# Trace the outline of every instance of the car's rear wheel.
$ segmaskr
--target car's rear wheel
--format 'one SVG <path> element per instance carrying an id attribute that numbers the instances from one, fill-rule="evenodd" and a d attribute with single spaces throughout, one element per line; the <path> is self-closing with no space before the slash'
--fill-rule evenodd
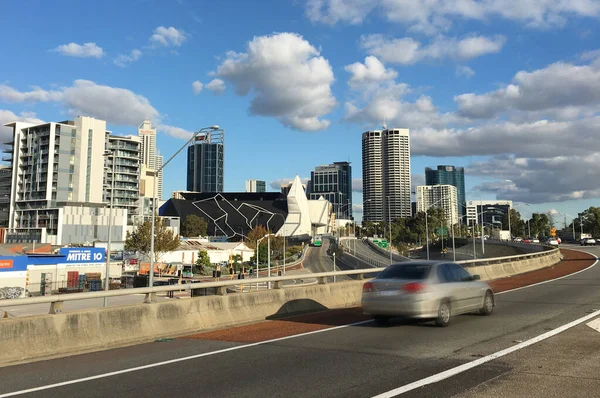
<path id="1" fill-rule="evenodd" d="M 494 299 L 493 294 L 489 291 L 487 291 L 484 298 L 483 307 L 479 310 L 480 314 L 485 315 L 491 315 L 493 311 L 494 305 Z"/>
<path id="2" fill-rule="evenodd" d="M 449 325 L 451 317 L 451 307 L 449 301 L 445 300 L 440 303 L 440 305 L 438 311 L 438 316 L 435 320 L 435 324 L 438 326 L 442 327 L 446 327 Z"/>
<path id="3" fill-rule="evenodd" d="M 375 323 L 381 326 L 386 326 L 389 324 L 389 320 L 392 318 L 387 316 L 375 315 L 374 318 Z"/>

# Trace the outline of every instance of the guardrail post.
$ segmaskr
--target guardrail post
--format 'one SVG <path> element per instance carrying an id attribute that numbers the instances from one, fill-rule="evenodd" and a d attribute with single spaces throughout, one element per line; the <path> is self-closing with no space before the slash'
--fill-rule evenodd
<path id="1" fill-rule="evenodd" d="M 50 309 L 49 314 L 59 314 L 63 312 L 63 302 L 57 301 L 59 302 L 52 302 L 50 306 Z"/>
<path id="2" fill-rule="evenodd" d="M 318 284 L 327 284 L 327 277 L 319 277 L 317 278 L 318 280 Z"/>
<path id="3" fill-rule="evenodd" d="M 364 275 L 362 272 L 361 274 L 357 274 L 356 276 L 357 278 L 355 279 L 360 280 L 364 280 Z"/>
<path id="4" fill-rule="evenodd" d="M 218 286 L 220 287 L 216 287 L 216 295 L 218 295 L 223 296 L 227 294 L 227 286 Z"/>
<path id="5" fill-rule="evenodd" d="M 151 304 L 154 303 L 155 299 L 155 293 L 147 293 L 146 295 L 145 293 L 145 298 L 143 302 L 143 303 L 147 304 Z"/>
<path id="6" fill-rule="evenodd" d="M 283 287 L 283 285 L 282 281 L 275 281 L 273 287 L 275 289 L 282 289 Z"/>

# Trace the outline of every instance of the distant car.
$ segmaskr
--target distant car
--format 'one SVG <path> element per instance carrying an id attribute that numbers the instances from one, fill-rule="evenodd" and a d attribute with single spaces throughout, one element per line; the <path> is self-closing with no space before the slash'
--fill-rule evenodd
<path id="1" fill-rule="evenodd" d="M 513 240 L 516 242 L 523 242 L 523 238 L 519 237 L 517 237 Z"/>
<path id="2" fill-rule="evenodd" d="M 539 239 L 537 238 L 533 238 L 531 242 L 532 243 L 540 243 Z"/>
<path id="3" fill-rule="evenodd" d="M 585 238 L 581 241 L 581 245 L 584 246 L 595 246 L 596 244 L 596 240 L 592 238 Z"/>
<path id="4" fill-rule="evenodd" d="M 558 242 L 559 245 L 560 243 L 561 245 L 562 241 L 560 237 L 556 237 L 556 239 Z"/>
<path id="5" fill-rule="evenodd" d="M 532 241 L 532 239 L 530 238 L 524 238 L 523 241 L 523 243 L 531 243 Z"/>
<path id="6" fill-rule="evenodd" d="M 393 264 L 389 266 L 374 279 L 363 284 L 362 307 L 365 313 L 373 315 L 376 321 L 381 324 L 386 324 L 392 317 L 408 317 L 422 319 L 433 319 L 438 326 L 448 326 L 451 317 L 455 315 L 477 311 L 484 315 L 491 315 L 494 305 L 494 294 L 488 284 L 479 280 L 479 275 L 470 275 L 466 270 L 456 263 L 439 261 L 416 261 Z"/>
<path id="7" fill-rule="evenodd" d="M 554 246 L 558 246 L 559 244 L 558 240 L 555 238 L 550 238 L 545 242 L 548 244 Z"/>

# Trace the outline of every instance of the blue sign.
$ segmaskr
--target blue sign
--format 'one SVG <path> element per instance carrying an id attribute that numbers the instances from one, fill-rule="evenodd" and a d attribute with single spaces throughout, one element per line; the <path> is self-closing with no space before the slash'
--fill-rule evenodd
<path id="1" fill-rule="evenodd" d="M 101 263 L 105 262 L 105 248 L 60 248 L 60 254 L 65 256 L 65 263 L 69 264 L 78 263 Z"/>

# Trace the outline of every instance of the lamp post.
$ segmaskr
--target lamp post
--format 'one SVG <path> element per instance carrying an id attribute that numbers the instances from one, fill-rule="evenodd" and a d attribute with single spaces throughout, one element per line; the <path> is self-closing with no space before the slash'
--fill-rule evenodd
<path id="1" fill-rule="evenodd" d="M 335 261 L 336 255 L 334 250 L 333 255 L 333 270 L 335 273 L 336 269 L 336 259 Z M 336 280 L 336 276 L 334 275 L 333 275 L 333 281 L 335 284 Z"/>
<path id="2" fill-rule="evenodd" d="M 215 131 L 221 129 L 217 124 L 212 126 L 203 128 L 194 133 L 190 139 L 178 150 L 164 163 L 159 168 L 155 170 L 153 177 L 153 185 L 152 208 L 151 233 L 150 254 L 149 287 L 153 286 L 154 259 L 155 233 L 156 204 L 157 198 L 156 199 L 157 176 L 183 149 L 193 142 L 200 133 L 209 130 Z M 150 298 L 148 302 L 152 302 L 152 298 Z"/>
<path id="3" fill-rule="evenodd" d="M 109 209 L 108 226 L 107 249 L 106 259 L 105 282 L 105 291 L 109 291 L 110 279 L 110 265 L 111 243 L 112 217 L 114 194 L 115 172 L 115 166 L 116 160 L 114 155 L 114 151 L 105 151 L 103 155 L 108 158 L 112 158 L 112 175 L 111 179 L 110 200 Z M 104 297 L 103 304 L 104 308 L 108 306 L 108 297 Z"/>

